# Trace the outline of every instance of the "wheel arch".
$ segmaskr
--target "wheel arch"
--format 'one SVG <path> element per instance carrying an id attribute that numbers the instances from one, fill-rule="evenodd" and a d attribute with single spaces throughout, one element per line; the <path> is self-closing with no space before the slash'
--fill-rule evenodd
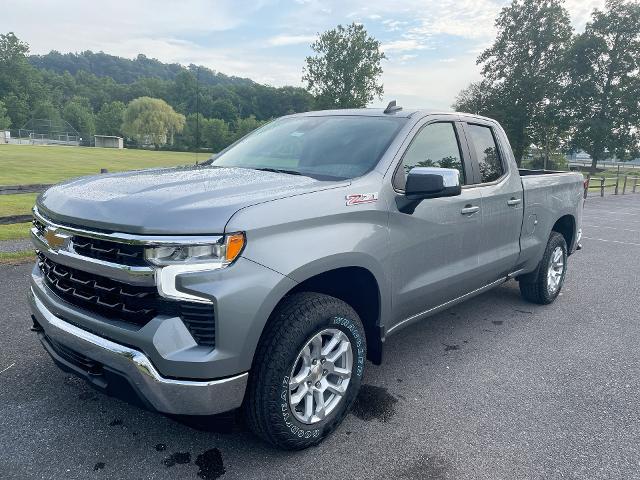
<path id="1" fill-rule="evenodd" d="M 551 230 L 561 234 L 564 238 L 567 245 L 567 253 L 570 255 L 573 250 L 576 231 L 576 222 L 575 217 L 571 214 L 567 214 L 560 217 L 554 224 Z"/>
<path id="2" fill-rule="evenodd" d="M 361 318 L 365 330 L 367 343 L 367 358 L 375 364 L 381 364 L 384 338 L 383 318 L 390 307 L 388 303 L 388 292 L 385 279 L 380 268 L 377 275 L 373 272 L 378 269 L 362 263 L 362 257 L 355 261 L 356 256 L 350 256 L 350 261 L 346 262 L 335 259 L 323 259 L 313 264 L 307 265 L 287 275 L 296 281 L 296 285 L 291 288 L 282 295 L 273 308 L 263 328 L 263 335 L 273 319 L 273 314 L 284 299 L 295 293 L 304 292 L 310 292 L 321 293 L 338 298 L 351 306 Z"/>

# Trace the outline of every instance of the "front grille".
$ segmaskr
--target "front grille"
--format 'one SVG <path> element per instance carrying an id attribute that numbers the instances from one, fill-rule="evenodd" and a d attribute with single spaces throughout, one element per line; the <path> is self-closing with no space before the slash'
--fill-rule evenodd
<path id="1" fill-rule="evenodd" d="M 131 285 L 95 275 L 53 262 L 43 254 L 38 253 L 38 264 L 43 276 L 45 284 L 60 297 L 71 304 L 96 313 L 110 319 L 115 319 L 142 326 L 157 315 L 180 316 L 194 338 L 199 345 L 215 347 L 215 315 L 213 305 L 190 302 L 173 301 L 162 297 L 158 294 L 156 287 Z"/>
<path id="2" fill-rule="evenodd" d="M 158 295 L 155 287 L 135 286 L 122 283 L 103 277 L 91 274 L 56 263 L 39 253 L 39 264 L 47 285 L 59 296 L 73 304 L 104 315 L 110 318 L 115 318 L 141 325 L 145 324 L 158 313 Z"/>
<path id="3" fill-rule="evenodd" d="M 147 264 L 144 259 L 144 247 L 137 245 L 133 245 L 110 241 L 97 239 L 75 235 L 72 239 L 74 251 L 79 254 L 88 257 L 105 261 L 132 266 L 146 266 Z"/>

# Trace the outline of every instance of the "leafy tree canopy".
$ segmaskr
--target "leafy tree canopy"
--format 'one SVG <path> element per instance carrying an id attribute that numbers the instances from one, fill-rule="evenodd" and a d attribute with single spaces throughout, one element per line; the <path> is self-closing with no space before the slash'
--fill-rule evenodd
<path id="1" fill-rule="evenodd" d="M 3 102 L 1 100 L 0 103 L 0 130 L 8 129 L 10 125 L 11 121 L 7 114 L 7 110 Z"/>
<path id="2" fill-rule="evenodd" d="M 606 153 L 614 154 L 621 159 L 627 159 L 638 154 L 640 143 L 638 128 L 640 124 L 640 4 L 618 0 L 607 0 L 605 11 L 596 10 L 584 33 L 575 37 L 569 59 L 571 82 L 568 93 L 572 108 L 573 124 L 573 144 L 589 153 L 593 160 L 592 169 L 596 168 L 597 161 L 605 158 Z"/>
<path id="3" fill-rule="evenodd" d="M 115 101 L 113 102 L 105 103 L 96 115 L 96 132 L 100 135 L 105 135 L 122 136 L 122 124 L 126 107 L 124 103 L 119 101 Z"/>
<path id="4" fill-rule="evenodd" d="M 73 126 L 80 134 L 83 143 L 90 144 L 95 133 L 95 119 L 88 100 L 83 97 L 74 97 L 71 101 L 66 104 L 62 113 L 63 119 Z"/>
<path id="5" fill-rule="evenodd" d="M 498 35 L 494 44 L 478 58 L 484 78 L 460 92 L 453 108 L 481 114 L 498 119 L 504 127 L 519 161 L 532 143 L 543 153 L 543 167 L 558 163 L 552 152 L 561 149 L 583 149 L 592 156 L 594 170 L 598 161 L 614 155 L 623 160 L 638 156 L 640 147 L 640 5 L 636 1 L 607 0 L 605 10 L 595 10 L 583 34 L 573 35 L 562 0 L 515 0 L 503 9 L 496 21 Z"/>
<path id="6" fill-rule="evenodd" d="M 141 144 L 151 144 L 158 147 L 167 143 L 173 143 L 173 137 L 175 133 L 181 132 L 185 124 L 185 116 L 175 112 L 171 106 L 161 99 L 146 97 L 142 97 L 136 99 L 129 103 L 124 113 L 124 122 L 121 128 L 127 136 L 134 138 Z"/>
<path id="7" fill-rule="evenodd" d="M 550 139 L 540 133 L 554 125 L 560 124 L 561 109 L 559 103 L 559 93 L 563 83 L 563 61 L 572 36 L 572 29 L 569 15 L 563 4 L 563 0 L 515 0 L 508 6 L 503 8 L 496 21 L 498 33 L 493 45 L 484 51 L 478 59 L 487 86 L 494 94 L 489 109 L 504 111 L 502 121 L 509 135 L 516 159 L 520 162 L 532 140 L 543 143 Z"/>
<path id="8" fill-rule="evenodd" d="M 323 108 L 357 108 L 364 107 L 376 97 L 381 98 L 383 93 L 383 85 L 379 82 L 382 72 L 381 61 L 386 58 L 380 47 L 380 42 L 368 35 L 363 25 L 352 23 L 345 28 L 341 25 L 322 34 L 311 46 L 316 55 L 307 57 L 303 77 L 308 86 L 308 90 L 314 94 L 318 105 Z"/>

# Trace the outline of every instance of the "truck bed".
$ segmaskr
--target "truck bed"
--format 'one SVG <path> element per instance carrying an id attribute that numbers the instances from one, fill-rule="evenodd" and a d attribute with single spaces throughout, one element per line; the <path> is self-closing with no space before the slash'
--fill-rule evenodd
<path id="1" fill-rule="evenodd" d="M 540 169 L 519 169 L 519 173 L 521 177 L 526 176 L 540 175 L 559 174 L 569 173 L 573 173 L 575 172 L 565 171 L 559 171 Z"/>
<path id="2" fill-rule="evenodd" d="M 524 199 L 523 225 L 521 239 L 521 258 L 526 261 L 524 268 L 529 269 L 537 263 L 541 257 L 548 239 L 548 233 L 557 219 L 566 216 L 575 218 L 576 228 L 580 227 L 583 204 L 583 175 L 576 172 L 557 172 L 545 170 L 520 170 Z M 567 246 L 572 249 L 572 244 Z"/>

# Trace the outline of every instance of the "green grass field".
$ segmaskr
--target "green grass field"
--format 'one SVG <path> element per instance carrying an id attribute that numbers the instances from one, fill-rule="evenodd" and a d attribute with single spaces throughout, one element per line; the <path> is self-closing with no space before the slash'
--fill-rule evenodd
<path id="1" fill-rule="evenodd" d="M 0 241 L 9 240 L 15 240 L 24 239 L 29 237 L 29 229 L 32 223 L 28 222 L 27 223 L 23 223 L 4 225 L 0 225 Z"/>
<path id="2" fill-rule="evenodd" d="M 51 146 L 9 145 L 0 145 L 0 185 L 37 184 L 55 183 L 74 177 L 99 173 L 101 168 L 106 168 L 111 172 L 163 166 L 186 165 L 195 163 L 197 154 L 191 153 L 158 151 L 80 147 Z M 203 161 L 207 158 L 207 154 L 198 154 L 198 160 Z"/>
<path id="3" fill-rule="evenodd" d="M 0 145 L 0 185 L 45 184 L 55 183 L 78 176 L 98 174 L 103 167 L 110 172 L 156 167 L 194 164 L 196 160 L 204 161 L 208 155 L 191 153 L 122 149 L 124 150 L 82 147 L 11 145 Z M 15 195 L 0 195 L 0 217 L 13 215 L 28 214 L 33 206 L 37 194 L 17 194 Z M 28 238 L 28 223 L 9 225 L 0 225 L 0 241 Z"/>
<path id="4" fill-rule="evenodd" d="M 0 217 L 14 215 L 28 214 L 34 204 L 37 194 L 27 194 L 5 195 L 0 196 Z"/>

